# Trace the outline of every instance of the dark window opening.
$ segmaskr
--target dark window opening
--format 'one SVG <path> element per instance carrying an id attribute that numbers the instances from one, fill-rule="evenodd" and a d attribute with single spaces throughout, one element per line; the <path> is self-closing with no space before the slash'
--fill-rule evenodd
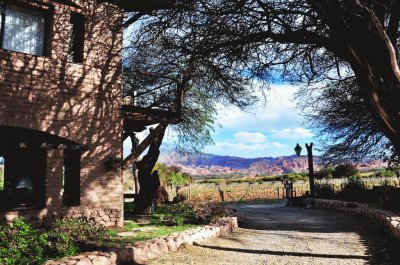
<path id="1" fill-rule="evenodd" d="M 72 149 L 68 150 L 64 150 L 64 176 L 63 183 L 64 181 L 63 203 L 67 206 L 71 206 L 80 205 L 80 183 L 81 155 L 81 151 Z"/>
<path id="2" fill-rule="evenodd" d="M 20 149 L 8 150 L 2 152 L 4 159 L 4 187 L 1 193 L 1 204 L 0 208 L 5 209 L 24 207 L 28 207 L 41 208 L 45 206 L 45 200 L 46 196 L 45 191 L 45 185 L 47 153 L 45 149 L 38 149 L 18 148 Z"/>
<path id="3" fill-rule="evenodd" d="M 72 12 L 71 15 L 70 21 L 72 29 L 71 28 L 70 37 L 70 42 L 68 56 L 68 61 L 70 62 L 81 63 L 83 62 L 84 52 L 84 45 L 85 23 L 85 17 L 81 14 Z"/>
<path id="4" fill-rule="evenodd" d="M 27 5 L 17 5 L 0 2 L 1 10 L 0 37 L 0 48 L 25 53 L 41 56 L 47 56 L 47 45 L 46 38 L 48 26 L 49 16 L 48 10 L 42 9 L 35 7 L 31 7 Z"/>

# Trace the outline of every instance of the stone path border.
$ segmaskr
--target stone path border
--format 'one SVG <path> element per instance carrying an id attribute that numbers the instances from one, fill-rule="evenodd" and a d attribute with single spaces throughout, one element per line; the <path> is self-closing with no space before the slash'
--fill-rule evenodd
<path id="1" fill-rule="evenodd" d="M 125 264 L 133 262 L 137 264 L 145 264 L 147 260 L 159 258 L 162 255 L 171 251 L 176 251 L 184 244 L 192 245 L 193 243 L 200 242 L 208 238 L 227 234 L 235 231 L 238 226 L 238 222 L 237 217 L 230 217 L 226 218 L 223 218 L 212 224 L 198 228 L 188 230 L 181 233 L 174 233 L 168 236 L 137 242 L 132 245 L 128 245 L 118 249 L 111 249 L 107 252 L 86 252 L 74 257 L 66 257 L 59 261 L 47 261 L 44 265 L 116 265 Z"/>
<path id="2" fill-rule="evenodd" d="M 368 207 L 366 204 L 360 203 L 349 202 L 333 200 L 319 199 L 315 199 L 315 207 L 317 208 L 333 210 L 343 212 L 355 213 L 359 215 L 367 217 L 373 219 L 377 221 L 386 227 L 394 238 L 400 239 L 400 216 L 396 213 L 380 209 Z M 306 205 L 311 203 L 311 199 L 305 199 Z"/>

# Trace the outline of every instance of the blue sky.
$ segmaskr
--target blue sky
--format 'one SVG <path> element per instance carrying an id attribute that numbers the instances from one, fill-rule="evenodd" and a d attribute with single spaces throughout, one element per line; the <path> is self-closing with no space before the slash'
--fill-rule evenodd
<path id="1" fill-rule="evenodd" d="M 285 155 L 294 155 L 293 149 L 297 142 L 303 145 L 306 142 L 312 142 L 314 133 L 310 128 L 304 127 L 304 119 L 296 108 L 293 97 L 298 87 L 286 85 L 274 85 L 271 90 L 267 92 L 267 103 L 263 106 L 251 112 L 245 113 L 233 107 L 227 108 L 221 108 L 218 120 L 222 127 L 216 129 L 213 138 L 216 145 L 207 147 L 206 152 L 221 155 L 225 155 L 245 157 L 249 158 L 270 156 L 275 157 Z"/>
<path id="2" fill-rule="evenodd" d="M 298 87 L 287 85 L 273 85 L 271 90 L 267 92 L 267 100 L 266 104 L 246 113 L 234 107 L 230 107 L 220 106 L 218 113 L 218 122 L 221 126 L 216 126 L 213 134 L 213 138 L 215 145 L 206 147 L 204 152 L 220 155 L 236 156 L 249 158 L 260 157 L 272 157 L 294 155 L 294 148 L 297 142 L 301 144 L 305 153 L 304 144 L 313 141 L 314 132 L 309 128 L 305 127 L 304 120 L 296 106 L 293 97 Z M 173 146 L 175 140 L 174 133 L 168 132 L 164 140 L 164 145 Z M 124 143 L 124 149 L 125 156 L 130 151 L 130 141 Z M 141 139 L 145 136 L 141 134 Z"/>

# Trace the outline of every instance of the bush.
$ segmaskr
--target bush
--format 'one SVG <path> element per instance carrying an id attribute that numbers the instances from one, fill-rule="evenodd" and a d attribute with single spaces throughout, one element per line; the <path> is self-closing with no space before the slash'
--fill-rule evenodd
<path id="1" fill-rule="evenodd" d="M 168 203 L 167 202 L 169 201 L 169 196 L 167 191 L 164 186 L 160 186 L 157 191 L 156 195 L 157 201 L 156 199 L 156 204 Z"/>
<path id="2" fill-rule="evenodd" d="M 85 218 L 81 218 L 77 219 L 73 218 L 65 218 L 56 221 L 53 225 L 51 231 L 50 235 L 61 235 L 57 238 L 51 238 L 61 245 L 65 244 L 66 246 L 70 243 L 82 250 L 90 249 L 94 245 L 106 238 L 106 230 L 104 226 L 93 221 Z M 67 251 L 73 251 L 73 247 Z"/>
<path id="3" fill-rule="evenodd" d="M 46 233 L 41 234 L 33 229 L 30 224 L 27 223 L 22 219 L 15 218 L 10 225 L 4 225 L 0 226 L 0 264 L 8 265 L 35 264 L 42 264 L 45 260 L 45 251 L 48 244 L 48 237 Z"/>
<path id="4" fill-rule="evenodd" d="M 227 207 L 220 203 L 212 202 L 207 202 L 205 203 L 191 203 L 192 210 L 194 214 L 197 221 L 197 222 L 204 223 L 208 223 L 212 221 L 214 221 L 220 218 L 225 217 L 230 215 L 230 211 Z"/>
<path id="5" fill-rule="evenodd" d="M 315 184 L 315 189 L 316 197 L 318 198 L 331 199 L 335 197 L 335 193 L 332 185 L 327 183 L 325 184 Z"/>
<path id="6" fill-rule="evenodd" d="M 355 175 L 359 172 L 358 171 L 354 165 L 348 164 L 343 164 L 335 167 L 334 171 L 332 173 L 333 177 L 337 178 L 354 176 Z"/>
<path id="7" fill-rule="evenodd" d="M 158 220 L 161 224 L 168 225 L 196 224 L 205 224 L 230 215 L 229 209 L 220 203 L 208 202 L 206 203 L 180 203 L 172 205 L 168 207 L 168 213 L 159 215 Z"/>
<path id="8" fill-rule="evenodd" d="M 367 189 L 364 182 L 359 178 L 349 178 L 348 182 L 343 185 L 342 184 L 342 189 L 340 193 L 337 195 L 341 198 L 340 199 L 359 202 L 369 202 L 373 200 L 372 191 Z"/>
<path id="9" fill-rule="evenodd" d="M 322 168 L 317 172 L 315 174 L 315 178 L 318 179 L 331 179 L 333 177 L 332 172 L 333 174 L 333 169 L 329 167 L 327 168 Z"/>
<path id="10" fill-rule="evenodd" d="M 47 251 L 47 255 L 53 257 L 57 258 L 61 258 L 67 256 L 72 256 L 76 255 L 79 251 L 78 245 L 74 242 L 74 241 L 69 235 L 65 233 L 61 233 L 54 230 L 50 230 L 48 233 L 48 237 L 49 241 Z"/>
<path id="11" fill-rule="evenodd" d="M 187 203 L 179 203 L 172 205 L 167 208 L 167 213 L 158 215 L 158 220 L 161 224 L 170 226 L 177 225 L 182 225 L 185 223 L 194 223 L 196 220 L 196 218 L 191 205 Z"/>

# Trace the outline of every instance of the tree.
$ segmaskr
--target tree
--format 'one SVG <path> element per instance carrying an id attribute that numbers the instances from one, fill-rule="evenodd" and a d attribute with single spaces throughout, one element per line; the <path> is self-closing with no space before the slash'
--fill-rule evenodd
<path id="1" fill-rule="evenodd" d="M 180 149 L 197 150 L 212 142 L 210 131 L 213 129 L 217 104 L 232 104 L 241 109 L 245 109 L 257 102 L 253 94 L 253 88 L 249 81 L 249 77 L 238 75 L 232 72 L 232 68 L 227 66 L 221 67 L 216 61 L 211 58 L 193 55 L 188 55 L 173 43 L 177 40 L 169 37 L 167 32 L 162 33 L 149 30 L 145 19 L 132 35 L 131 42 L 126 51 L 127 56 L 124 62 L 124 86 L 123 95 L 130 98 L 133 105 L 128 107 L 136 109 L 140 108 L 141 112 L 150 114 L 155 112 L 165 117 L 169 115 L 178 117 L 178 121 L 172 128 L 178 135 Z M 141 143 L 135 148 L 127 160 L 133 162 L 133 169 L 135 169 L 135 161 L 139 154 L 150 144 L 149 152 L 137 164 L 139 184 L 140 188 L 135 211 L 140 212 L 148 208 L 151 204 L 152 190 L 150 186 L 151 172 L 157 160 L 159 152 L 159 147 L 164 136 L 165 131 L 170 122 L 167 120 L 160 123 L 154 131 Z M 134 129 L 124 126 L 127 131 L 126 135 L 135 140 Z M 192 38 L 191 47 L 197 46 L 197 38 Z"/>
<path id="2" fill-rule="evenodd" d="M 372 107 L 365 101 L 365 97 L 361 94 L 365 91 L 360 89 L 354 77 L 349 78 L 332 82 L 325 86 L 313 87 L 303 87 L 298 93 L 298 103 L 300 107 L 306 115 L 311 126 L 319 130 L 318 136 L 320 143 L 324 146 L 323 162 L 326 163 L 336 164 L 362 160 L 369 156 L 379 156 L 390 157 L 391 143 L 380 129 L 373 116 Z"/>
<path id="3" fill-rule="evenodd" d="M 226 0 L 206 1 L 199 0 L 195 1 L 145 1 L 109 0 L 131 11 L 153 15 L 147 27 L 158 33 L 168 33 L 169 38 L 177 40 L 173 44 L 189 55 L 195 55 L 214 59 L 219 65 L 228 66 L 239 75 L 250 76 L 265 81 L 271 80 L 278 73 L 286 80 L 297 83 L 305 82 L 311 85 L 323 80 L 342 80 L 354 76 L 364 102 L 371 112 L 371 116 L 380 132 L 390 141 L 395 154 L 400 154 L 400 107 L 397 103 L 400 93 L 400 72 L 398 59 L 400 12 L 400 1 L 388 0 L 322 0 L 318 1 L 304 0 L 279 1 L 275 0 L 247 0 L 230 1 Z M 200 45 L 192 46 L 188 45 L 195 37 Z"/>
<path id="4" fill-rule="evenodd" d="M 343 164 L 336 166 L 333 172 L 332 173 L 333 177 L 337 178 L 354 176 L 358 171 L 354 165 L 348 164 Z"/>

